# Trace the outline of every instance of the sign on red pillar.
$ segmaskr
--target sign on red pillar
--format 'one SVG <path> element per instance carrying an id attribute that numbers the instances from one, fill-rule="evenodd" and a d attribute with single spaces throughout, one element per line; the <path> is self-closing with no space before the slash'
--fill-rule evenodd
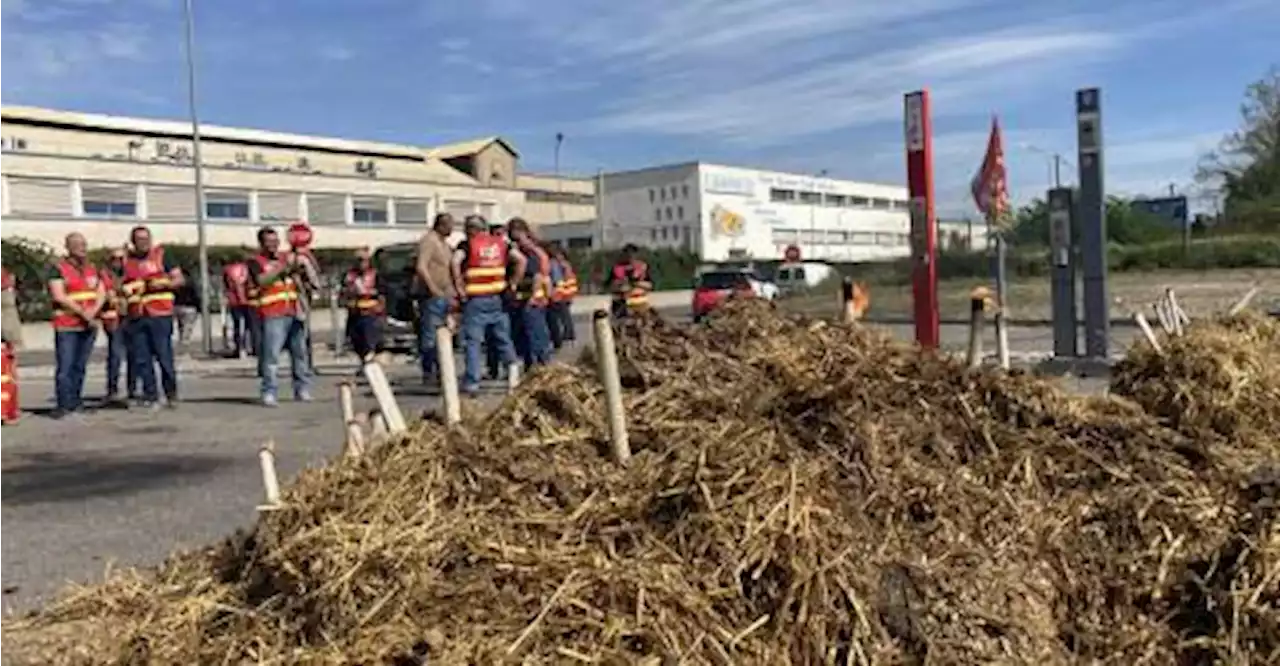
<path id="1" fill-rule="evenodd" d="M 929 96 L 926 89 L 905 95 L 905 130 L 910 220 L 910 233 L 913 268 L 914 317 L 917 343 L 923 348 L 938 348 L 940 332 L 937 286 L 936 220 L 934 214 L 934 204 Z"/>

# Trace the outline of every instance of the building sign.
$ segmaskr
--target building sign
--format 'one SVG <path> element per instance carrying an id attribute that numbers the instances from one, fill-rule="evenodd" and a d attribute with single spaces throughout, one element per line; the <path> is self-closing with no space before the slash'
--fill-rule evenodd
<path id="1" fill-rule="evenodd" d="M 704 185 L 704 190 L 709 193 L 743 196 L 751 196 L 755 194 L 755 183 L 753 178 L 726 173 L 707 173 Z"/>
<path id="2" fill-rule="evenodd" d="M 711 218 L 713 226 L 713 231 L 718 235 L 730 236 L 734 237 L 739 236 L 743 233 L 745 226 L 745 218 L 741 215 L 722 206 L 716 205 L 711 211 Z"/>
<path id="3" fill-rule="evenodd" d="M 923 96 L 913 94 L 905 97 L 905 137 L 908 151 L 919 151 L 924 149 L 925 142 L 924 131 Z"/>
<path id="4" fill-rule="evenodd" d="M 764 187 L 813 192 L 835 192 L 835 186 L 829 179 L 812 176 L 803 176 L 772 174 L 760 174 L 757 181 Z"/>

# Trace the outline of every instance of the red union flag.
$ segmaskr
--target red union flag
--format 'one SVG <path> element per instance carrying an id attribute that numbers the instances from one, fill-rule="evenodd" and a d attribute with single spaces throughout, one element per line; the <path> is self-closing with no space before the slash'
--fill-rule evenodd
<path id="1" fill-rule="evenodd" d="M 1007 176 L 1003 152 L 1001 135 L 998 118 L 993 117 L 986 153 L 981 166 L 971 182 L 971 192 L 978 210 L 989 220 L 998 223 L 1004 220 L 1009 210 L 1009 203 L 1007 185 Z"/>

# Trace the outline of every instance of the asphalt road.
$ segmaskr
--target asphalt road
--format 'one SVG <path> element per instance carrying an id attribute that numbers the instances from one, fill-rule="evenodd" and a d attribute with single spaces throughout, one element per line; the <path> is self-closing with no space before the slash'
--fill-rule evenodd
<path id="1" fill-rule="evenodd" d="M 342 429 L 336 408 L 339 373 L 354 371 L 354 364 L 323 367 L 312 404 L 290 402 L 287 378 L 281 381 L 282 406 L 272 411 L 256 405 L 256 381 L 244 361 L 180 377 L 183 402 L 178 410 L 151 412 L 99 410 L 58 422 L 39 415 L 48 408 L 53 385 L 49 379 L 23 378 L 20 390 L 24 409 L 33 410 L 20 424 L 4 427 L 1 487 L 3 606 L 6 612 L 26 610 L 45 601 L 68 581 L 90 582 L 101 578 L 107 566 L 154 565 L 175 549 L 211 543 L 252 522 L 263 493 L 256 450 L 268 438 L 277 444 L 277 463 L 283 484 L 304 467 L 318 465 L 340 452 Z M 406 415 L 437 408 L 437 398 L 421 388 L 414 365 L 398 359 L 389 372 Z M 1052 335 L 1047 328 L 1013 328 L 1009 335 L 1014 352 L 1046 351 Z M 942 328 L 944 348 L 960 350 L 967 344 L 967 328 L 949 325 Z M 1071 379 L 1070 389 L 1094 393 L 1104 385 L 1105 379 Z M 910 325 L 885 327 L 906 340 L 914 336 Z M 369 409 L 374 403 L 371 395 L 357 393 L 357 410 Z M 590 338 L 588 319 L 578 319 L 578 340 Z M 482 401 L 500 400 L 502 386 L 492 385 Z M 1115 344 L 1126 345 L 1134 332 L 1116 330 Z M 101 390 L 100 372 L 88 384 L 91 397 Z"/>

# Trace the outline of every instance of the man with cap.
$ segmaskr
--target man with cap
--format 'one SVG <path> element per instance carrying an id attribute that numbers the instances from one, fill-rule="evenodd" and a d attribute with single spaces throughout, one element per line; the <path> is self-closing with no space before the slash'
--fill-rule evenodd
<path id="1" fill-rule="evenodd" d="M 452 275 L 461 309 L 463 341 L 465 352 L 465 368 L 462 391 L 471 397 L 479 392 L 481 365 L 481 342 L 487 342 L 507 365 L 515 363 L 516 357 L 510 334 L 510 322 L 504 309 L 504 299 L 515 286 L 508 279 L 508 262 L 514 262 L 516 275 L 524 274 L 526 259 L 517 249 L 509 248 L 505 239 L 489 233 L 483 217 L 472 215 L 465 219 L 466 238 L 455 250 L 452 263 Z"/>

